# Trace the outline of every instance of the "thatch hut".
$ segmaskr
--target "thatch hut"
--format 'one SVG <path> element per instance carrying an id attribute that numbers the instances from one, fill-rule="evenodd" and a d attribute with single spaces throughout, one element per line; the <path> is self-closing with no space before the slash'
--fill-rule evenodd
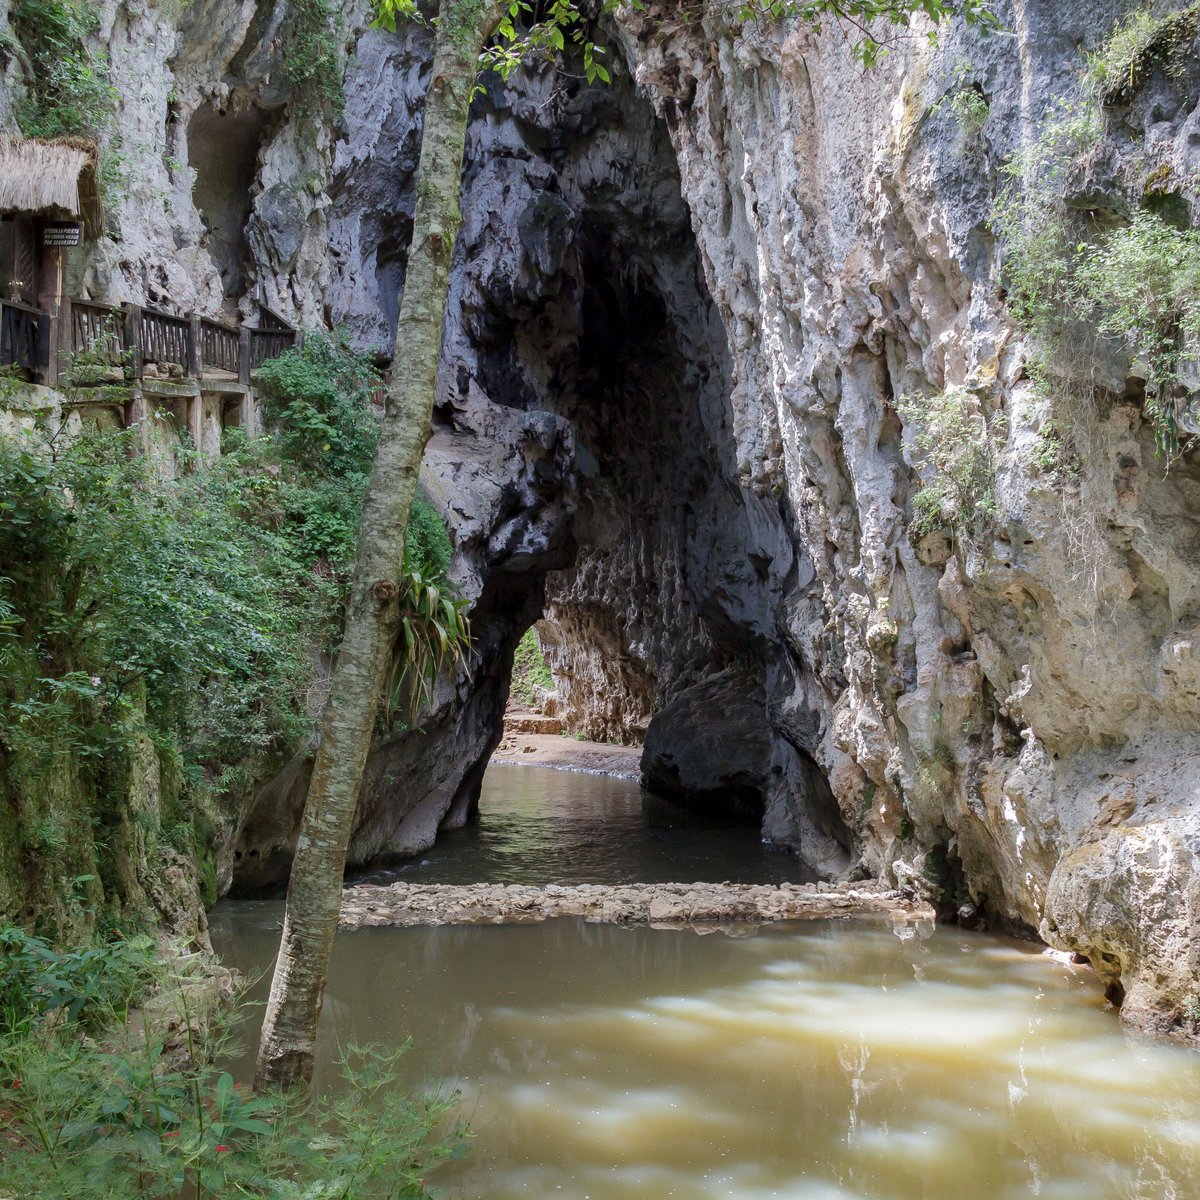
<path id="1" fill-rule="evenodd" d="M 30 379 L 41 380 L 47 376 L 61 331 L 58 320 L 63 300 L 64 254 L 84 239 L 94 240 L 103 234 L 103 218 L 97 178 L 98 150 L 92 142 L 76 138 L 38 140 L 0 133 L 0 364 L 18 366 Z"/>
<path id="2" fill-rule="evenodd" d="M 97 177 L 98 150 L 94 143 L 78 138 L 40 140 L 0 134 L 0 213 L 19 213 L 49 218 L 81 221 L 88 240 L 98 239 L 104 229 Z"/>

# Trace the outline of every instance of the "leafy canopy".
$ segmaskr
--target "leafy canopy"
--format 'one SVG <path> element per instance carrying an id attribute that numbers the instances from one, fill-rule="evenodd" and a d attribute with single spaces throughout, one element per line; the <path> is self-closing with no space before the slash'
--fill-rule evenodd
<path id="1" fill-rule="evenodd" d="M 879 32 L 880 23 L 896 29 L 908 29 L 914 17 L 924 14 L 934 23 L 928 37 L 935 41 L 937 25 L 956 16 L 985 29 L 999 24 L 985 0 L 733 0 L 730 10 L 741 22 L 800 20 L 817 27 L 827 20 L 837 21 L 855 30 L 854 54 L 866 67 L 872 66 L 887 49 L 890 39 Z M 506 78 L 532 52 L 560 53 L 571 44 L 581 52 L 585 77 L 589 83 L 610 81 L 610 74 L 601 60 L 606 51 L 590 38 L 595 16 L 580 0 L 549 0 L 549 4 L 533 4 L 526 0 L 512 0 L 501 17 L 494 40 L 483 52 L 480 62 Z M 423 20 L 415 0 L 375 0 L 377 25 L 394 32 L 399 20 Z M 601 11 L 604 15 L 645 10 L 644 0 L 603 0 Z M 689 2 L 682 5 L 681 16 L 700 16 L 704 6 Z"/>

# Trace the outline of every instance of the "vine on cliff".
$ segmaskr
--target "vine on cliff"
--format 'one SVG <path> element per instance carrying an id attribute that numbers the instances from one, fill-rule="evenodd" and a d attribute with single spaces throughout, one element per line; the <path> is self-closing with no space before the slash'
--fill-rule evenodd
<path id="1" fill-rule="evenodd" d="M 283 66 L 288 85 L 302 112 L 311 114 L 323 108 L 336 115 L 341 114 L 344 104 L 343 81 L 346 63 L 345 45 L 346 29 L 343 7 L 332 0 L 291 0 L 292 22 L 284 53 Z"/>

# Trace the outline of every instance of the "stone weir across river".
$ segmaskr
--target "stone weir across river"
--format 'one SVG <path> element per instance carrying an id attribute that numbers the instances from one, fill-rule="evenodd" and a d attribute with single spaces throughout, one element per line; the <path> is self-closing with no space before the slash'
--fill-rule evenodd
<path id="1" fill-rule="evenodd" d="M 396 883 L 352 886 L 344 891 L 340 923 L 343 928 L 458 924 L 529 923 L 557 917 L 581 917 L 590 922 L 629 924 L 706 925 L 828 918 L 866 914 L 890 914 L 904 922 L 934 919 L 934 910 L 928 904 L 877 884 L 793 884 L 673 883 L 613 885 L 537 886 L 491 884 L 447 885 Z"/>

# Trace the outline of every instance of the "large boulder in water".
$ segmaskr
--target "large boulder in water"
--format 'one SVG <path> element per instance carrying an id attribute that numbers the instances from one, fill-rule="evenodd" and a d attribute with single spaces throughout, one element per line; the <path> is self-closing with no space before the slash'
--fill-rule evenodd
<path id="1" fill-rule="evenodd" d="M 686 689 L 654 716 L 647 730 L 641 764 L 645 785 L 658 794 L 700 806 L 761 813 L 772 752 L 772 737 L 761 687 L 733 671 L 724 671 Z"/>

